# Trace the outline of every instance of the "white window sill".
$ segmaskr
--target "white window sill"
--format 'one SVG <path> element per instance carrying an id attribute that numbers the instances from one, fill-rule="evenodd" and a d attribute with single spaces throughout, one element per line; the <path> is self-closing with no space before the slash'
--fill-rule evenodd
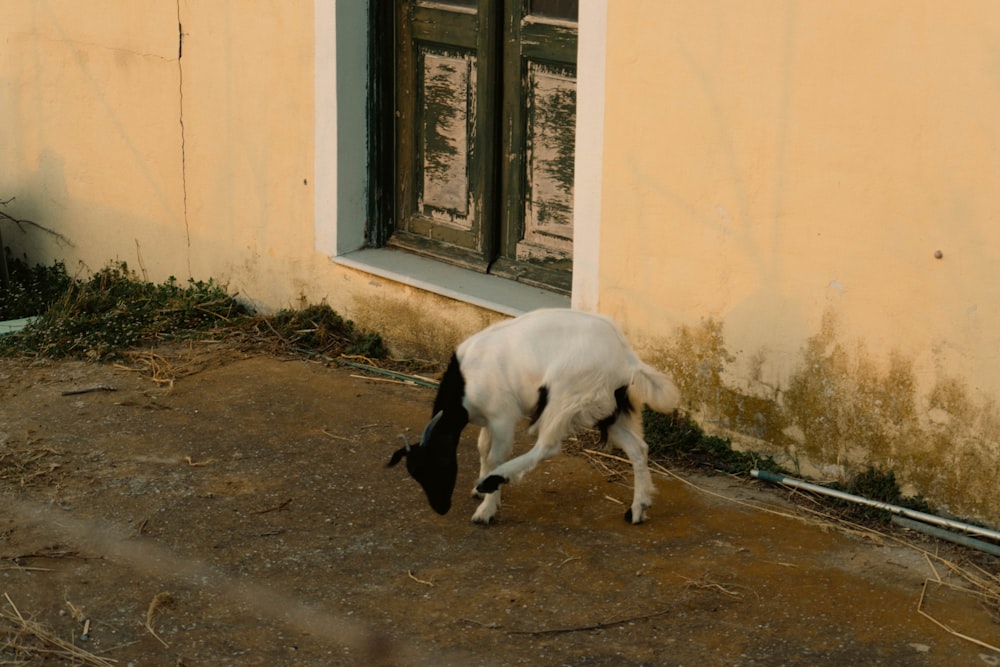
<path id="1" fill-rule="evenodd" d="M 537 308 L 570 307 L 570 297 L 519 283 L 515 281 L 475 272 L 402 251 L 385 248 L 367 248 L 331 258 L 334 263 L 490 310 L 512 316 L 516 316 Z"/>

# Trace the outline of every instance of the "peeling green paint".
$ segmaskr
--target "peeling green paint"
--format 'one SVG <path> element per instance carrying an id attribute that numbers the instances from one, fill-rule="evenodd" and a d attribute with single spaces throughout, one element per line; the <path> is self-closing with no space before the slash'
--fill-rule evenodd
<path id="1" fill-rule="evenodd" d="M 469 133 L 469 109 L 474 107 L 473 73 L 476 60 L 467 54 L 424 53 L 422 133 L 423 145 L 423 176 L 422 205 L 448 213 L 455 220 L 463 218 L 469 214 L 468 171 Z"/>
<path id="2" fill-rule="evenodd" d="M 555 225 L 555 233 L 568 238 L 572 238 L 572 208 L 575 149 L 576 87 L 574 68 L 549 68 L 533 63 L 529 70 L 532 74 L 529 98 L 529 139 L 529 166 L 528 171 L 534 215 L 527 223 L 545 229 Z"/>

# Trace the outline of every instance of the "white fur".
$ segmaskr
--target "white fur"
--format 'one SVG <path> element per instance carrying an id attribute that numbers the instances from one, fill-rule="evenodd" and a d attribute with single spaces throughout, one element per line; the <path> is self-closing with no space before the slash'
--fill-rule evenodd
<path id="1" fill-rule="evenodd" d="M 456 353 L 466 385 L 464 403 L 471 422 L 483 427 L 479 435 L 480 481 L 493 474 L 511 481 L 518 480 L 542 461 L 558 453 L 565 438 L 581 427 L 590 427 L 616 412 L 615 390 L 626 385 L 633 411 L 621 413 L 609 429 L 609 441 L 624 450 L 633 465 L 635 482 L 630 521 L 640 523 L 655 491 L 647 465 L 647 445 L 643 438 L 641 410 L 644 403 L 656 411 L 668 413 L 679 407 L 680 393 L 667 376 L 642 362 L 631 349 L 617 325 L 605 316 L 564 309 L 544 309 L 493 325 L 469 338 L 459 346 Z M 538 436 L 531 450 L 509 461 L 517 425 L 534 411 L 542 385 L 548 388 L 548 404 L 528 433 Z M 486 495 L 472 517 L 474 522 L 489 523 L 500 505 L 500 489 Z"/>

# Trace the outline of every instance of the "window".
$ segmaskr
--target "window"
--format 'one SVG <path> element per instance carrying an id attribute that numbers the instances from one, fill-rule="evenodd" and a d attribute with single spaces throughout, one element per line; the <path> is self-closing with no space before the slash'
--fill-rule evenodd
<path id="1" fill-rule="evenodd" d="M 573 171 L 576 93 L 577 0 L 437 0 L 397 0 L 392 3 L 373 3 L 374 54 L 372 162 L 373 194 L 368 238 L 371 245 L 391 245 L 461 266 L 569 294 L 572 265 Z"/>

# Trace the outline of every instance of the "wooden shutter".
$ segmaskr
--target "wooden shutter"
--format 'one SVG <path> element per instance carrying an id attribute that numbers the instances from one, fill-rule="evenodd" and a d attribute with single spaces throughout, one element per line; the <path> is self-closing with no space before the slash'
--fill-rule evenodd
<path id="1" fill-rule="evenodd" d="M 503 144 L 502 192 L 504 221 L 499 258 L 494 267 L 494 272 L 568 293 L 571 285 L 573 226 L 573 182 L 574 174 L 577 46 L 576 1 L 509 2 L 505 18 Z"/>
<path id="2" fill-rule="evenodd" d="M 479 270 L 486 270 L 495 247 L 494 236 L 489 230 L 495 229 L 495 116 L 497 71 L 496 55 L 498 32 L 495 18 L 475 1 L 429 2 L 401 0 L 397 9 L 397 47 L 396 92 L 398 181 L 396 231 L 390 242 Z"/>

